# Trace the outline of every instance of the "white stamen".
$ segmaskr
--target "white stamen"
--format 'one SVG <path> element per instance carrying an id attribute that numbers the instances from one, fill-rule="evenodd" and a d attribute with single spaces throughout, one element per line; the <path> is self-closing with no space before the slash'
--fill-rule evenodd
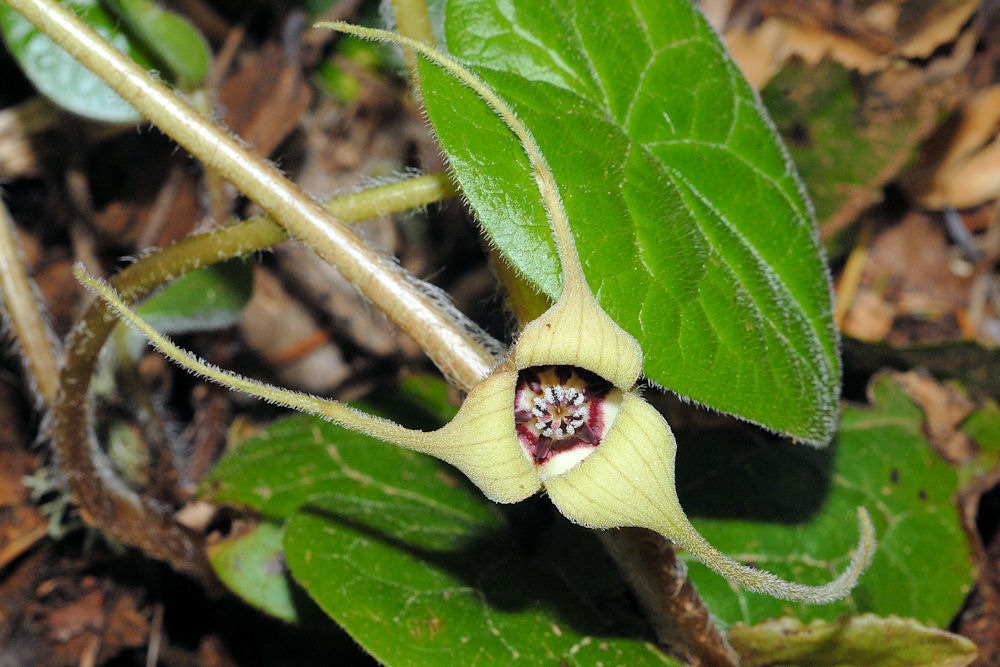
<path id="1" fill-rule="evenodd" d="M 557 384 L 553 385 L 543 385 L 539 393 L 528 402 L 533 421 L 532 427 L 542 436 L 559 439 L 574 435 L 587 421 L 590 407 L 586 406 L 586 392 L 580 388 Z"/>

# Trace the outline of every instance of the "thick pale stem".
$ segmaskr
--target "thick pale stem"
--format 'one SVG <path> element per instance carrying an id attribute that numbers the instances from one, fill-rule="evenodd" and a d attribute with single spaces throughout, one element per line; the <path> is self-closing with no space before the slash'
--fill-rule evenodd
<path id="1" fill-rule="evenodd" d="M 51 407 L 57 394 L 59 373 L 54 340 L 42 317 L 36 293 L 22 263 L 13 222 L 5 205 L 0 200 L 0 298 L 6 305 L 30 378 L 47 407 Z"/>
<path id="2" fill-rule="evenodd" d="M 428 44 L 387 31 L 361 27 L 341 22 L 318 23 L 317 26 L 372 39 L 398 44 L 414 51 L 451 73 L 483 99 L 508 126 L 519 140 L 529 159 L 551 225 L 560 259 L 564 292 L 572 288 L 585 288 L 586 283 L 567 216 L 559 195 L 554 175 L 529 130 L 517 117 L 513 109 L 477 76 L 452 58 Z"/>
<path id="3" fill-rule="evenodd" d="M 446 375 L 470 386 L 487 374 L 494 362 L 492 355 L 477 342 L 466 326 L 441 309 L 439 303 L 392 261 L 376 252 L 269 164 L 259 158 L 228 133 L 220 129 L 151 75 L 117 50 L 55 0 L 4 0 L 128 101 L 168 135 L 254 200 L 294 236 L 314 248 L 421 346 Z"/>

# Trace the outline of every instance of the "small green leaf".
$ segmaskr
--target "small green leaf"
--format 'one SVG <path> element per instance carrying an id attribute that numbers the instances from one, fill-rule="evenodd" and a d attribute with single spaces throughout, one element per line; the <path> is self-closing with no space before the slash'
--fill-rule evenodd
<path id="1" fill-rule="evenodd" d="M 680 436 L 677 466 L 681 502 L 692 516 L 726 517 L 693 521 L 701 532 L 721 551 L 795 581 L 812 584 L 825 582 L 846 563 L 844 549 L 857 539 L 853 508 L 864 505 L 871 513 L 879 543 L 875 558 L 847 600 L 816 607 L 795 605 L 735 589 L 699 563 L 689 559 L 689 574 L 714 614 L 724 622 L 754 623 L 790 614 L 831 620 L 846 612 L 909 616 L 934 627 L 946 627 L 960 606 L 974 579 L 969 547 L 954 500 L 959 484 L 958 473 L 937 456 L 924 440 L 923 415 L 890 376 L 881 375 L 870 386 L 871 408 L 845 408 L 838 437 L 831 449 L 819 451 L 778 442 L 752 446 L 729 437 L 716 442 L 702 435 L 695 446 Z M 728 490 L 721 499 L 719 489 Z"/>
<path id="2" fill-rule="evenodd" d="M 223 583 L 247 602 L 278 618 L 295 623 L 300 620 L 292 582 L 288 573 L 281 544 L 282 538 L 282 528 L 274 523 L 264 521 L 245 534 L 210 545 L 208 551 L 210 562 Z"/>
<path id="3" fill-rule="evenodd" d="M 810 208 L 799 181 L 756 98 L 700 14 L 686 0 L 643 0 L 594 3 L 584 0 L 450 0 L 446 14 L 447 48 L 465 61 L 510 104 L 533 133 L 555 174 L 589 281 L 603 308 L 639 341 L 646 353 L 644 371 L 650 379 L 697 401 L 805 440 L 826 442 L 834 432 L 839 386 L 838 338 L 832 324 L 830 287 Z M 462 187 L 494 242 L 518 269 L 550 296 L 560 293 L 558 266 L 546 218 L 523 152 L 510 132 L 474 94 L 425 61 L 420 68 L 422 94 L 434 129 Z"/>
<path id="4" fill-rule="evenodd" d="M 364 89 L 364 85 L 358 75 L 358 70 L 376 70 L 382 63 L 385 50 L 381 46 L 357 37 L 345 36 L 335 44 L 335 52 L 315 70 L 313 79 L 330 95 L 343 104 L 349 105 L 355 102 Z M 351 67 L 346 68 L 337 64 L 336 58 L 345 59 L 351 63 Z"/>
<path id="5" fill-rule="evenodd" d="M 224 328 L 237 323 L 244 308 L 251 298 L 254 284 L 252 263 L 241 259 L 235 259 L 206 267 L 186 274 L 141 303 L 135 310 L 155 328 L 166 333 L 177 334 L 200 330 Z"/>
<path id="6" fill-rule="evenodd" d="M 243 442 L 215 466 L 203 485 L 208 500 L 218 503 L 234 505 L 250 509 L 274 520 L 286 519 L 313 497 L 343 492 L 345 480 L 355 480 L 388 488 L 402 497 L 422 497 L 426 486 L 434 487 L 438 496 L 450 493 L 463 498 L 477 492 L 459 473 L 432 458 L 411 452 L 309 416 L 296 416 L 276 422 L 256 436 Z M 494 519 L 493 510 L 488 505 L 476 505 L 475 516 L 464 518 L 469 521 L 488 521 Z"/>
<path id="7" fill-rule="evenodd" d="M 90 119 L 108 122 L 134 122 L 141 119 L 141 115 L 97 77 L 70 56 L 19 14 L 4 3 L 0 3 L 0 26 L 7 46 L 27 77 L 40 92 L 61 107 Z M 64 3 L 116 48 L 146 68 L 150 68 L 151 62 L 138 43 L 121 30 L 116 19 L 108 14 L 95 0 L 75 0 Z"/>
<path id="8" fill-rule="evenodd" d="M 294 515 L 287 525 L 284 544 L 292 574 L 325 610 L 381 662 L 397 667 L 436 664 L 473 665 L 497 664 L 628 665 L 677 665 L 644 639 L 645 623 L 634 611 L 592 533 L 561 522 L 549 531 L 534 558 L 519 550 L 517 537 L 496 520 L 485 522 L 464 520 L 483 499 L 471 494 L 458 503 L 446 504 L 433 492 L 423 498 L 401 497 L 390 489 L 355 483 L 349 494 L 318 498 Z"/>
<path id="9" fill-rule="evenodd" d="M 253 264 L 242 259 L 235 259 L 206 267 L 186 274 L 139 304 L 135 310 L 156 329 L 167 334 L 177 335 L 196 331 L 217 330 L 237 324 L 253 292 Z M 131 328 L 122 326 L 121 331 L 124 336 L 123 344 L 133 358 L 137 357 L 145 345 L 145 338 Z"/>
<path id="10" fill-rule="evenodd" d="M 189 90 L 198 87 L 207 75 L 211 62 L 211 52 L 206 41 L 199 31 L 182 16 L 165 10 L 149 0 L 101 0 L 123 19 L 131 31 L 162 64 L 170 71 L 172 79 L 183 89 Z"/>
<path id="11" fill-rule="evenodd" d="M 977 653 L 975 644 L 965 637 L 924 626 L 913 620 L 894 617 L 883 618 L 870 614 L 859 616 L 845 616 L 832 621 L 815 620 L 807 626 L 795 618 L 782 618 L 751 626 L 736 624 L 729 629 L 728 639 L 747 667 L 793 665 L 804 667 L 859 665 L 870 667 L 907 667 L 915 665 L 934 665 L 940 667 L 964 667 L 974 660 Z"/>
<path id="12" fill-rule="evenodd" d="M 977 447 L 976 456 L 969 461 L 965 462 L 961 469 L 964 485 L 968 486 L 977 478 L 990 475 L 992 471 L 996 469 L 997 463 L 1000 458 L 1000 405 L 992 399 L 986 399 L 981 406 L 966 418 L 961 427 L 961 431 L 974 440 Z"/>

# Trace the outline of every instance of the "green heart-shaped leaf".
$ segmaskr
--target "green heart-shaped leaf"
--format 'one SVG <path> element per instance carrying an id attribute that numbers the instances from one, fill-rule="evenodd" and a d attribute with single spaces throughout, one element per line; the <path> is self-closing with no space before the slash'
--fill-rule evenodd
<path id="1" fill-rule="evenodd" d="M 641 343 L 646 355 L 644 370 L 648 378 L 694 400 L 807 441 L 827 441 L 832 435 L 836 419 L 840 372 L 828 279 L 810 208 L 799 181 L 759 103 L 700 14 L 684 0 L 617 0 L 595 4 L 586 0 L 450 0 L 445 18 L 449 51 L 464 60 L 510 104 L 532 132 L 554 171 L 589 281 L 602 306 Z M 511 133 L 476 96 L 439 69 L 423 61 L 420 83 L 429 118 L 465 192 L 495 244 L 528 279 L 553 297 L 560 292 L 558 265 L 544 211 L 524 153 Z"/>
<path id="2" fill-rule="evenodd" d="M 462 520 L 483 499 L 471 494 L 459 504 L 444 504 L 433 494 L 420 499 L 400 496 L 391 489 L 344 480 L 344 494 L 316 498 L 293 516 L 286 526 L 284 548 L 293 577 L 310 592 L 316 602 L 382 663 L 395 666 L 512 664 L 613 665 L 678 665 L 644 639 L 645 623 L 633 610 L 614 569 L 590 532 L 561 522 L 536 544 L 537 554 L 520 549 L 516 535 L 499 523 Z"/>

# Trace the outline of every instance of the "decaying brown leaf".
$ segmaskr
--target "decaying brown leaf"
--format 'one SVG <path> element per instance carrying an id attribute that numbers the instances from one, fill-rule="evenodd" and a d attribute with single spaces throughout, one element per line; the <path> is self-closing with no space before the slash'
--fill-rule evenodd
<path id="1" fill-rule="evenodd" d="M 901 179 L 903 185 L 922 207 L 931 209 L 954 208 L 970 208 L 1000 197 L 1000 84 L 980 91 L 972 97 L 943 125 L 927 141 L 921 159 Z"/>
<path id="2" fill-rule="evenodd" d="M 934 3 L 926 3 L 909 0 L 884 0 L 859 6 L 826 0 L 801 0 L 794 2 L 766 0 L 752 5 L 746 3 L 726 19 L 723 37 L 734 58 L 752 84 L 761 88 L 791 58 L 797 56 L 813 66 L 827 57 L 862 74 L 869 74 L 886 69 L 899 59 L 927 59 L 941 46 L 957 39 L 979 7 L 979 0 L 950 0 Z"/>
<path id="3" fill-rule="evenodd" d="M 919 404 L 925 415 L 925 429 L 931 445 L 947 460 L 953 463 L 969 462 L 974 455 L 974 448 L 969 438 L 959 428 L 964 419 L 975 409 L 975 403 L 952 386 L 939 383 L 927 375 L 917 371 L 909 371 L 895 375 L 897 381 L 911 399 Z"/>
<path id="4" fill-rule="evenodd" d="M 883 190 L 911 160 L 916 147 L 939 125 L 941 117 L 961 102 L 973 86 L 970 71 L 980 37 L 978 21 L 974 20 L 981 3 L 971 0 L 952 0 L 936 3 L 895 0 L 860 4 L 812 0 L 795 2 L 740 3 L 727 20 L 723 35 L 736 61 L 752 83 L 760 88 L 765 102 L 786 142 L 814 201 L 824 240 L 836 243 L 863 211 L 883 198 Z"/>
<path id="5" fill-rule="evenodd" d="M 271 274 L 260 266 L 255 269 L 255 288 L 253 297 L 244 310 L 241 322 L 241 329 L 249 346 L 266 359 L 282 383 L 300 387 L 304 390 L 316 393 L 328 392 L 346 379 L 351 374 L 337 347 L 331 343 L 325 331 L 321 329 L 305 307 L 291 297 Z"/>
<path id="6" fill-rule="evenodd" d="M 885 340 L 898 346 L 917 341 L 942 341 L 962 338 L 955 313 L 966 307 L 972 280 L 969 273 L 959 268 L 966 265 L 957 258 L 948 241 L 942 222 L 924 213 L 912 212 L 897 223 L 883 229 L 874 237 L 858 292 L 842 323 L 845 334 L 865 340 Z"/>

